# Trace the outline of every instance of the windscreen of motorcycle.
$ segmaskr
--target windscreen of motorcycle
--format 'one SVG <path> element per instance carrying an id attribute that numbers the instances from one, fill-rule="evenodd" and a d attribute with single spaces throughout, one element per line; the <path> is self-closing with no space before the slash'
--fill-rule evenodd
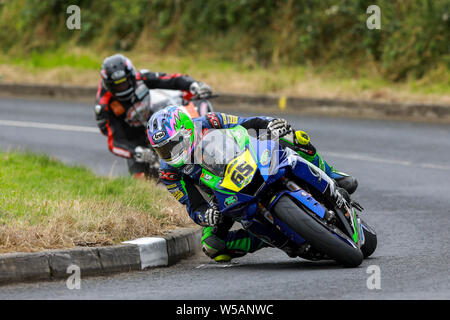
<path id="1" fill-rule="evenodd" d="M 178 90 L 169 90 L 155 89 L 150 90 L 151 110 L 153 113 L 158 111 L 170 105 L 177 105 L 177 106 L 182 104 L 182 92 Z"/>
<path id="2" fill-rule="evenodd" d="M 224 177 L 226 168 L 229 163 L 243 152 L 232 136 L 228 134 L 226 129 L 214 129 L 209 131 L 199 142 L 199 145 L 197 146 L 196 157 L 206 169 L 217 176 Z"/>

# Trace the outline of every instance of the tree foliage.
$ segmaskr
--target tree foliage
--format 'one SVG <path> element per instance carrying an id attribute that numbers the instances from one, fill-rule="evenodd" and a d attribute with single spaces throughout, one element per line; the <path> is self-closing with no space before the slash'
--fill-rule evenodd
<path id="1" fill-rule="evenodd" d="M 439 64 L 450 68 L 450 0 L 339 0 L 234 0 L 230 1 L 214 0 L 135 0 L 131 1 L 111 0 L 16 0 L 11 1 L 0 1 L 0 45 L 4 51 L 19 48 L 25 52 L 59 47 L 68 43 L 121 50 L 137 50 L 141 47 L 162 52 L 175 51 L 181 55 L 185 52 L 211 52 L 225 59 L 245 61 L 264 66 L 272 64 L 323 64 L 344 63 L 356 71 L 361 64 L 372 63 L 390 80 L 401 80 L 410 76 L 419 78 Z M 65 23 L 67 6 L 77 4 L 81 9 L 81 31 L 67 30 Z M 367 7 L 376 3 L 381 9 L 381 30 L 370 30 L 366 27 Z"/>

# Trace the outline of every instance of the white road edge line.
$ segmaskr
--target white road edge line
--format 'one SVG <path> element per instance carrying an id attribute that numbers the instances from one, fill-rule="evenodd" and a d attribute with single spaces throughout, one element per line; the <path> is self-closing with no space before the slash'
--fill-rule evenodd
<path id="1" fill-rule="evenodd" d="M 0 121 L 0 125 L 7 126 L 18 127 L 33 128 L 48 129 L 66 131 L 85 132 L 94 133 L 98 133 L 100 132 L 98 128 L 92 127 L 72 125 L 66 125 L 50 123 L 31 122 L 25 121 L 1 120 Z"/>
<path id="2" fill-rule="evenodd" d="M 413 163 L 409 161 L 406 161 L 390 159 L 376 158 L 368 155 L 358 154 L 345 153 L 327 152 L 322 152 L 323 155 L 342 158 L 345 159 L 357 160 L 398 165 L 419 167 L 424 168 L 450 171 L 450 166 L 428 163 Z M 44 123 L 23 121 L 3 120 L 0 119 L 0 125 L 8 126 L 32 128 L 37 128 L 57 130 L 81 132 L 98 133 L 100 132 L 98 128 L 93 127 L 70 125 L 65 125 L 49 123 Z"/>
<path id="3" fill-rule="evenodd" d="M 233 267 L 239 264 L 222 264 L 216 263 L 218 264 L 214 264 L 210 263 L 212 264 L 201 264 L 194 268 L 197 269 L 201 269 L 218 268 L 226 268 Z"/>
<path id="4" fill-rule="evenodd" d="M 426 168 L 431 169 L 445 170 L 450 171 L 450 166 L 436 164 L 426 163 L 415 163 L 408 161 L 397 160 L 391 159 L 376 158 L 368 155 L 344 153 L 328 152 L 322 152 L 323 155 L 328 156 L 346 159 L 355 160 L 367 161 L 369 162 L 384 163 L 398 165 L 414 167 Z"/>

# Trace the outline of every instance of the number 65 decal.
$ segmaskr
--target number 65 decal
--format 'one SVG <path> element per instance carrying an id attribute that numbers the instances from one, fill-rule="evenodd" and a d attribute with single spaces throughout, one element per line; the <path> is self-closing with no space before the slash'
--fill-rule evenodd
<path id="1" fill-rule="evenodd" d="M 245 162 L 243 162 L 237 166 L 233 172 L 231 176 L 231 181 L 238 186 L 241 186 L 244 181 L 248 178 L 253 171 L 253 167 L 249 164 Z"/>

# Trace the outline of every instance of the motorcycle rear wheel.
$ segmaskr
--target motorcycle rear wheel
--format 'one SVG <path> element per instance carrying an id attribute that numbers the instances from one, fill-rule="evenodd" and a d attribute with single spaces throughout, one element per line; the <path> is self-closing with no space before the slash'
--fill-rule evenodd
<path id="1" fill-rule="evenodd" d="M 363 221 L 360 221 L 368 228 L 363 228 L 364 236 L 365 240 L 363 245 L 361 246 L 361 250 L 363 254 L 364 258 L 366 258 L 370 256 L 376 250 L 377 246 L 377 236 L 375 232 L 375 230 L 369 230 L 372 228 L 368 226 L 368 224 Z"/>

